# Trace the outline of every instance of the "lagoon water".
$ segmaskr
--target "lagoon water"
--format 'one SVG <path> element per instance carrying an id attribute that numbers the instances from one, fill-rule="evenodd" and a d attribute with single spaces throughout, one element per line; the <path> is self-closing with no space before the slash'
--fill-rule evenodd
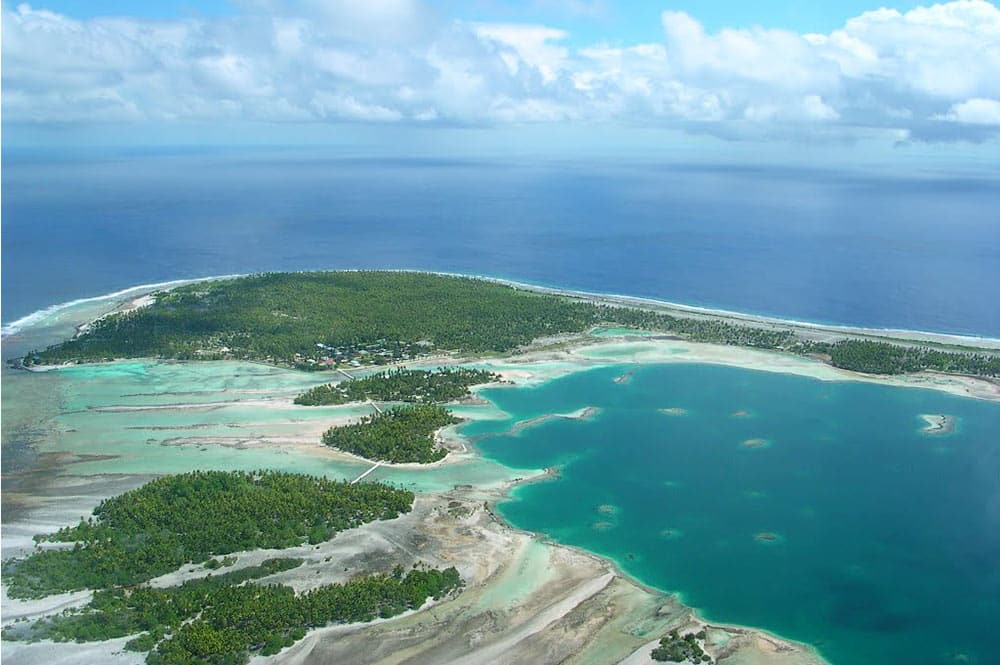
<path id="1" fill-rule="evenodd" d="M 4 155 L 3 323 L 7 324 L 47 306 L 151 282 L 257 270 L 371 267 L 417 268 L 484 274 L 572 288 L 629 294 L 807 320 L 1000 336 L 995 288 L 1000 282 L 1000 188 L 991 179 L 928 175 L 863 176 L 851 173 L 637 163 L 593 164 L 350 159 L 310 154 L 223 152 L 182 154 Z M 514 524 L 608 556 L 642 582 L 677 593 L 713 620 L 758 626 L 815 646 L 835 665 L 902 664 L 1000 663 L 993 625 L 1000 605 L 1000 406 L 921 390 L 816 380 L 716 366 L 629 366 L 627 346 L 613 364 L 530 386 L 483 391 L 498 407 L 466 407 L 487 418 L 465 426 L 487 458 L 428 470 L 379 469 L 369 477 L 437 491 L 460 481 L 493 486 L 544 467 L 560 466 L 560 478 L 520 487 L 500 509 Z M 255 438 L 291 436 L 303 428 L 319 428 L 333 410 L 252 406 L 247 400 L 285 398 L 322 378 L 247 364 L 120 363 L 33 375 L 3 371 L 4 471 L 31 465 L 21 441 L 59 457 L 65 474 L 164 473 L 199 468 L 279 468 L 348 478 L 366 465 L 253 445 Z M 54 342 L 113 302 L 94 302 L 52 312 L 3 341 L 5 358 Z M 922 435 L 922 412 L 958 416 L 958 429 L 949 435 Z M 599 406 L 591 420 L 553 419 L 508 435 L 512 422 Z M 251 441 L 247 449 L 199 443 L 207 438 Z"/>
<path id="2" fill-rule="evenodd" d="M 466 427 L 467 434 L 486 435 L 478 444 L 487 457 L 517 468 L 560 467 L 559 478 L 519 487 L 498 510 L 515 525 L 609 557 L 642 582 L 676 593 L 711 620 L 761 627 L 812 645 L 837 665 L 1000 663 L 1000 644 L 994 636 L 1000 610 L 1000 406 L 929 391 L 849 382 L 824 382 L 802 377 L 707 365 L 617 366 L 580 372 L 533 387 L 492 389 L 482 393 L 510 415 L 510 420 L 475 423 Z M 598 416 L 582 420 L 555 419 L 505 435 L 512 423 L 548 413 L 568 413 L 587 406 L 599 407 Z M 953 434 L 922 434 L 922 413 L 945 413 L 959 418 Z M 628 371 L 634 372 L 626 383 L 613 380 Z"/>
<path id="3" fill-rule="evenodd" d="M 73 153 L 6 151 L 3 157 L 2 323 L 7 324 L 47 306 L 152 282 L 255 271 L 348 268 L 415 268 L 489 275 L 568 288 L 654 297 L 677 302 L 821 322 L 1000 336 L 1000 312 L 994 291 L 1000 280 L 1000 184 L 995 176 L 890 171 L 870 172 L 673 163 L 666 157 L 637 160 L 542 161 L 443 159 L 363 159 L 320 151 L 256 150 L 138 152 L 88 151 Z"/>
<path id="4" fill-rule="evenodd" d="M 146 362 L 119 362 L 102 365 L 86 365 L 38 374 L 5 371 L 3 389 L 4 446 L 16 448 L 19 438 L 32 444 L 35 453 L 59 455 L 63 474 L 74 475 L 181 473 L 197 469 L 226 470 L 268 468 L 347 479 L 355 478 L 372 465 L 361 460 L 330 458 L 318 445 L 314 450 L 286 444 L 316 442 L 333 417 L 369 415 L 371 407 L 356 405 L 313 408 L 291 405 L 290 398 L 330 377 L 248 363 L 232 362 L 194 363 Z M 432 469 L 380 469 L 368 477 L 423 491 L 450 490 L 457 478 L 486 487 L 508 482 L 516 473 L 490 460 L 476 459 Z M 5 473 L 17 469 L 17 461 L 4 460 Z M 465 407 L 472 412 L 483 407 Z"/>

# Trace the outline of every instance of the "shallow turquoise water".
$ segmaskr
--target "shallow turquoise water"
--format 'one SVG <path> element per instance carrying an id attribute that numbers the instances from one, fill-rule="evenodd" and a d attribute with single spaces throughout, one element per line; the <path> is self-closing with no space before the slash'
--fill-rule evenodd
<path id="1" fill-rule="evenodd" d="M 830 383 L 801 377 L 706 365 L 636 366 L 630 383 L 614 383 L 623 365 L 581 372 L 534 387 L 490 389 L 481 393 L 513 416 L 510 420 L 473 423 L 464 429 L 472 435 L 506 431 L 514 421 L 596 405 L 602 411 L 592 420 L 550 420 L 512 435 L 485 436 L 478 443 L 486 456 L 513 467 L 533 468 L 562 465 L 559 479 L 520 487 L 498 509 L 514 524 L 612 558 L 641 581 L 681 595 L 711 619 L 760 627 L 811 644 L 836 665 L 901 664 L 1000 663 L 1000 645 L 994 629 L 1000 602 L 1000 405 L 953 397 L 939 392 L 856 383 Z M 943 413 L 959 417 L 957 431 L 947 436 L 921 434 L 920 413 Z M 748 448 L 742 442 L 762 438 L 767 444 Z M 663 408 L 687 410 L 665 415 Z"/>
<path id="2" fill-rule="evenodd" d="M 180 473 L 196 469 L 222 470 L 267 468 L 353 479 L 369 468 L 371 463 L 352 459 L 332 458 L 319 443 L 320 433 L 338 417 L 368 415 L 372 409 L 365 405 L 306 407 L 292 405 L 291 397 L 332 377 L 255 364 L 236 362 L 179 363 L 145 361 L 72 366 L 41 374 L 3 371 L 4 445 L 20 438 L 30 442 L 35 452 L 59 454 L 63 467 L 61 472 L 70 475 Z M 429 468 L 381 468 L 367 477 L 390 482 L 419 491 L 443 491 L 459 484 L 498 486 L 523 473 L 476 456 L 460 462 Z M 468 417 L 503 416 L 487 406 L 463 406 L 455 410 Z M 315 442 L 315 448 L 288 445 Z"/>

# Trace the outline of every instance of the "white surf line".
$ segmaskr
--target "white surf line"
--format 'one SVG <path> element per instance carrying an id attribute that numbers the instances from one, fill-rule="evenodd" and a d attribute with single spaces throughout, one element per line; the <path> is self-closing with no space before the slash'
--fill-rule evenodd
<path id="1" fill-rule="evenodd" d="M 352 481 L 351 481 L 350 485 L 356 484 L 374 471 L 382 465 L 382 461 L 374 462 L 374 465 Z"/>
<path id="2" fill-rule="evenodd" d="M 136 297 L 146 294 L 161 290 L 203 281 L 216 281 L 245 276 L 241 274 L 232 274 L 197 278 L 181 279 L 133 286 L 106 294 L 96 296 L 80 298 L 61 303 L 54 304 L 20 318 L 0 328 L 4 337 L 12 336 L 20 332 L 22 328 L 35 324 L 47 317 L 69 308 L 84 304 L 135 296 Z"/>

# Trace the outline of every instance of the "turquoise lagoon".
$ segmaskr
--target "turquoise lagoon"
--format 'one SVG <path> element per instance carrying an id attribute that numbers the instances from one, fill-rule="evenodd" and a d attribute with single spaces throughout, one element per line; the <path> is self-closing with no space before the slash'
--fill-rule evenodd
<path id="1" fill-rule="evenodd" d="M 475 420 L 462 428 L 484 455 L 427 470 L 380 468 L 369 476 L 423 491 L 439 491 L 460 483 L 495 486 L 546 467 L 560 467 L 559 478 L 518 487 L 498 509 L 512 524 L 608 557 L 641 582 L 677 594 L 711 620 L 755 626 L 813 645 L 835 665 L 890 664 L 1000 663 L 992 622 L 1000 615 L 1000 405 L 929 391 L 854 382 L 823 382 L 803 377 L 710 365 L 638 365 L 617 363 L 585 370 L 561 362 L 530 366 L 541 380 L 530 386 L 487 389 L 479 393 L 493 404 L 457 408 Z M 66 475 L 171 473 L 197 469 L 274 468 L 346 478 L 357 477 L 368 465 L 269 443 L 323 429 L 325 420 L 360 407 L 307 408 L 290 405 L 288 397 L 329 378 L 247 363 L 121 362 L 68 368 L 43 374 L 3 371 L 4 444 L 23 436 L 40 453 L 58 453 Z M 948 435 L 923 435 L 920 414 L 955 415 L 959 427 Z M 512 424 L 553 413 L 570 414 L 590 405 L 600 410 L 588 419 L 548 419 L 509 435 Z M 223 440 L 249 442 L 249 448 L 218 445 Z"/>
<path id="2" fill-rule="evenodd" d="M 332 377 L 243 362 L 182 363 L 147 361 L 120 362 L 73 366 L 42 373 L 3 370 L 3 433 L 5 450 L 16 447 L 18 438 L 31 445 L 36 453 L 58 455 L 62 474 L 85 476 L 111 474 L 153 474 L 180 473 L 198 469 L 221 470 L 271 468 L 352 480 L 370 467 L 371 463 L 331 456 L 319 443 L 319 436 L 335 417 L 369 415 L 369 406 L 302 407 L 291 404 L 291 397 Z M 366 477 L 390 482 L 419 491 L 442 491 L 461 483 L 496 487 L 523 473 L 477 456 L 466 460 L 431 468 L 381 468 Z M 469 417 L 496 417 L 500 414 L 490 407 L 464 406 L 456 410 Z"/>
<path id="3" fill-rule="evenodd" d="M 641 582 L 675 593 L 711 620 L 759 627 L 810 644 L 837 665 L 1000 663 L 994 622 L 1000 617 L 1000 405 L 930 391 L 857 382 L 826 382 L 802 377 L 717 366 L 676 364 L 604 367 L 583 371 L 531 387 L 489 389 L 481 393 L 511 416 L 506 421 L 479 421 L 464 427 L 487 457 L 514 468 L 560 467 L 558 478 L 518 487 L 498 509 L 514 525 L 608 557 Z M 510 435 L 511 424 L 549 413 L 568 413 L 587 406 L 599 407 L 598 415 L 584 420 L 549 419 Z M 922 413 L 957 416 L 957 431 L 944 435 L 922 434 Z M 634 369 L 626 383 L 613 380 Z"/>

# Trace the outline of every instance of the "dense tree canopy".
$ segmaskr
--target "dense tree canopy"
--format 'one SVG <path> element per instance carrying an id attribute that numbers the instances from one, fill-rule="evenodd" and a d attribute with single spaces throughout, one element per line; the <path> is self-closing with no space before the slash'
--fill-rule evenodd
<path id="1" fill-rule="evenodd" d="M 145 631 L 162 633 L 176 627 L 199 612 L 214 593 L 222 587 L 236 585 L 297 567 L 303 563 L 302 559 L 286 558 L 267 559 L 259 565 L 242 568 L 222 575 L 206 577 L 187 581 L 177 586 L 158 588 L 142 586 L 132 588 L 114 587 L 96 591 L 90 603 L 79 610 L 41 619 L 27 627 L 14 626 L 3 635 L 5 639 L 72 641 L 84 642 L 106 640 L 139 633 Z"/>
<path id="2" fill-rule="evenodd" d="M 955 353 L 913 346 L 905 346 L 881 342 L 858 340 L 846 340 L 817 349 L 830 355 L 832 365 L 837 367 L 870 374 L 899 374 L 927 370 L 988 376 L 1000 376 L 1000 355 L 981 353 Z"/>
<path id="3" fill-rule="evenodd" d="M 796 353 L 829 355 L 836 366 L 863 372 L 898 373 L 928 369 L 991 376 L 1000 376 L 1000 353 L 943 349 L 930 345 L 848 340 L 837 343 L 817 343 L 799 339 L 794 331 L 777 326 L 737 324 L 699 315 L 677 316 L 638 308 L 610 306 L 534 292 L 479 279 L 410 272 L 359 271 L 351 272 L 272 273 L 192 284 L 157 294 L 151 306 L 102 318 L 77 337 L 26 357 L 25 364 L 100 360 L 129 357 L 154 357 L 207 360 L 225 358 L 259 360 L 311 370 L 390 364 L 442 351 L 480 353 L 509 352 L 546 335 L 582 332 L 597 324 L 615 324 L 671 334 L 694 341 L 780 350 Z M 330 398 L 319 391 L 311 398 Z"/>
<path id="4" fill-rule="evenodd" d="M 271 656 L 303 637 L 307 629 L 335 623 L 369 622 L 378 618 L 388 618 L 422 606 L 428 597 L 438 599 L 462 585 L 461 579 L 455 567 L 444 570 L 414 569 L 404 576 L 400 570 L 395 575 L 373 575 L 356 578 L 342 584 L 330 584 L 298 595 L 288 586 L 227 586 L 212 598 L 196 621 L 184 624 L 176 632 L 159 643 L 146 660 L 151 665 L 242 665 L 253 652 Z"/>
<path id="5" fill-rule="evenodd" d="M 100 641 L 132 635 L 138 635 L 126 644 L 126 649 L 150 653 L 146 661 L 152 665 L 240 665 L 255 653 L 271 655 L 301 639 L 309 629 L 334 623 L 367 622 L 379 618 L 388 618 L 423 605 L 429 597 L 437 599 L 461 586 L 462 580 L 454 567 L 444 570 L 416 568 L 404 575 L 400 567 L 392 574 L 378 574 L 356 577 L 342 584 L 328 584 L 298 595 L 289 586 L 248 584 L 244 583 L 299 566 L 301 559 L 270 559 L 257 566 L 244 568 L 219 576 L 208 576 L 171 587 L 113 588 L 96 592 L 90 604 L 26 625 L 17 625 L 4 630 L 4 640 Z"/>
<path id="6" fill-rule="evenodd" d="M 437 348 L 470 352 L 507 351 L 543 335 L 584 330 L 593 322 L 593 306 L 552 296 L 546 296 L 482 280 L 409 272 L 321 272 L 313 273 L 274 273 L 188 285 L 158 294 L 154 305 L 126 313 L 104 317 L 81 336 L 37 354 L 42 363 L 76 359 L 91 360 L 115 357 L 209 358 L 230 357 L 292 362 L 296 355 L 315 361 L 324 357 L 365 364 L 424 354 Z"/>
<path id="7" fill-rule="evenodd" d="M 698 641 L 707 638 L 704 629 L 696 633 L 690 633 L 680 636 L 676 630 L 661 639 L 658 645 L 651 653 L 652 660 L 660 662 L 697 663 L 710 663 L 713 659 L 704 652 Z"/>
<path id="8" fill-rule="evenodd" d="M 216 555 L 260 548 L 282 548 L 327 540 L 336 532 L 378 519 L 390 519 L 411 510 L 413 493 L 377 483 L 350 484 L 317 477 L 272 471 L 246 472 L 207 471 L 164 477 L 101 503 L 89 519 L 39 540 L 74 543 L 73 548 L 38 550 L 25 559 L 3 562 L 3 577 L 11 597 L 37 597 L 72 590 L 136 584 L 175 570 L 187 562 L 201 563 Z"/>
<path id="9" fill-rule="evenodd" d="M 396 408 L 369 416 L 354 424 L 332 428 L 323 434 L 322 443 L 375 461 L 430 463 L 444 458 L 447 452 L 435 445 L 434 432 L 441 428 L 460 421 L 442 406 L 421 404 Z"/>
<path id="10" fill-rule="evenodd" d="M 391 574 L 360 575 L 340 584 L 328 584 L 297 594 L 290 586 L 254 582 L 301 565 L 302 559 L 277 558 L 215 576 L 209 570 L 236 564 L 234 557 L 208 558 L 214 554 L 261 548 L 285 548 L 326 539 L 337 531 L 410 511 L 414 494 L 377 483 L 349 484 L 310 476 L 269 471 L 252 472 L 198 472 L 161 478 L 99 504 L 92 518 L 39 540 L 75 543 L 72 549 L 40 551 L 23 560 L 4 562 L 4 581 L 13 597 L 36 597 L 70 589 L 95 588 L 91 602 L 30 623 L 14 623 L 3 630 L 4 640 L 100 641 L 134 635 L 125 649 L 149 653 L 146 661 L 152 665 L 243 665 L 253 654 L 271 655 L 301 639 L 309 629 L 335 623 L 364 622 L 391 617 L 423 605 L 429 597 L 438 599 L 462 586 L 457 569 L 435 570 L 419 564 L 406 574 L 399 565 Z M 205 562 L 206 576 L 169 587 L 152 587 L 143 583 L 186 562 Z"/>
<path id="11" fill-rule="evenodd" d="M 424 370 L 392 370 L 368 376 L 315 387 L 298 396 L 294 400 L 296 404 L 312 406 L 336 404 L 368 400 L 397 402 L 438 403 L 453 401 L 468 396 L 470 387 L 501 380 L 499 375 L 483 370 L 459 368 L 445 368 L 434 371 Z"/>

